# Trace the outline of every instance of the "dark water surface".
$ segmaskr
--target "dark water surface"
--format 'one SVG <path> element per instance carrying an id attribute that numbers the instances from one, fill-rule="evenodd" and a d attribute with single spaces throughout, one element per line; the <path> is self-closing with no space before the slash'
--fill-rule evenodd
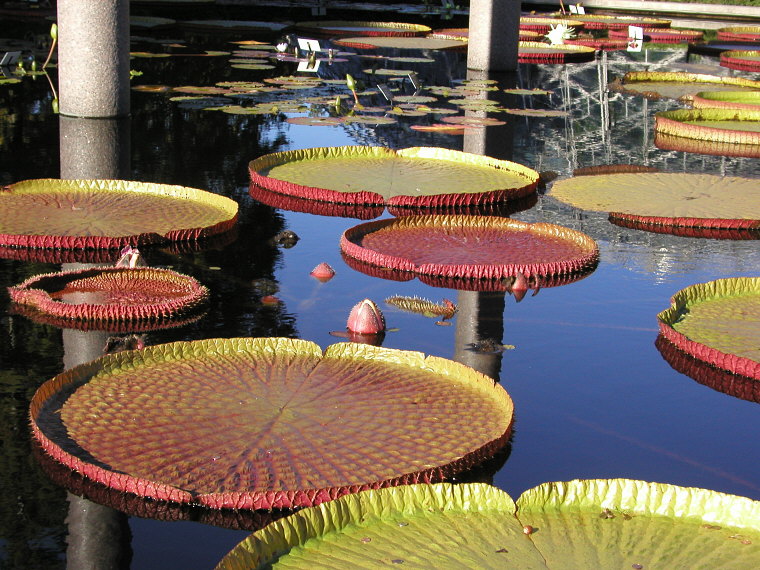
<path id="1" fill-rule="evenodd" d="M 760 269 L 760 242 L 671 236 L 615 226 L 602 214 L 579 211 L 541 195 L 531 207 L 512 216 L 523 221 L 547 221 L 583 231 L 596 240 L 602 253 L 597 270 L 580 282 L 544 289 L 518 303 L 509 295 L 467 293 L 429 286 L 417 280 L 399 282 L 370 277 L 345 265 L 337 243 L 341 233 L 361 220 L 278 209 L 249 197 L 247 162 L 265 153 L 302 148 L 359 144 L 393 147 L 434 146 L 463 150 L 463 137 L 410 130 L 429 118 L 401 117 L 396 125 L 302 126 L 284 122 L 295 113 L 260 116 L 204 111 L 169 100 L 171 94 L 133 91 L 131 126 L 131 180 L 198 187 L 231 197 L 240 204 L 240 222 L 235 242 L 199 252 L 144 251 L 148 262 L 190 274 L 212 289 L 210 313 L 193 325 L 148 334 L 147 344 L 220 337 L 281 336 L 304 338 L 324 346 L 343 341 L 329 333 L 344 329 L 350 307 L 367 296 L 383 307 L 390 328 L 382 346 L 454 358 L 495 375 L 515 402 L 515 429 L 509 456 L 491 479 L 514 497 L 540 483 L 581 478 L 628 478 L 698 487 L 760 499 L 760 448 L 758 403 L 712 389 L 675 370 L 657 349 L 657 313 L 669 306 L 670 295 L 689 285 L 724 277 L 757 276 Z M 686 64 L 685 47 L 635 54 L 615 53 L 591 63 L 562 65 L 522 65 L 514 77 L 499 77 L 501 87 L 541 88 L 552 94 L 529 96 L 491 94 L 513 108 L 531 107 L 567 111 L 568 117 L 528 117 L 493 113 L 508 124 L 486 128 L 488 154 L 567 177 L 575 168 L 606 164 L 644 164 L 672 172 L 700 172 L 760 179 L 759 160 L 662 151 L 653 145 L 653 112 L 682 106 L 673 100 L 652 101 L 639 97 L 604 92 L 604 84 L 630 70 L 679 70 Z M 33 275 L 60 270 L 60 264 L 14 260 L 8 252 L 0 261 L 0 406 L 0 565 L 4 568 L 53 568 L 66 566 L 66 540 L 74 524 L 68 512 L 81 501 L 47 478 L 32 455 L 27 416 L 29 400 L 38 386 L 64 368 L 63 332 L 9 313 L 5 288 Z M 51 94 L 44 77 L 0 87 L 0 183 L 59 176 L 59 118 L 51 112 Z M 158 520 L 132 515 L 145 505 L 129 512 L 131 539 L 119 545 L 134 568 L 210 568 L 248 533 L 198 522 Z M 279 63 L 274 70 L 233 69 L 227 57 L 177 57 L 133 60 L 132 68 L 142 72 L 132 85 L 209 86 L 221 81 L 257 80 L 296 73 L 296 63 Z M 382 66 L 415 70 L 425 85 L 448 85 L 467 76 L 463 53 L 380 50 L 364 54 L 424 56 L 434 62 L 383 62 Z M 394 294 L 480 305 L 479 318 L 460 324 L 472 314 L 460 313 L 451 327 L 436 326 L 433 320 L 386 306 L 382 300 Z M 236 50 L 228 41 L 252 39 L 249 33 L 202 35 L 179 28 L 153 35 L 186 43 L 183 49 L 135 40 L 133 51 L 200 53 L 203 49 Z M 350 56 L 347 61 L 320 66 L 320 77 L 343 79 L 348 72 L 372 85 L 372 78 L 362 72 L 378 60 Z M 495 356 L 465 351 L 465 344 L 484 337 L 516 347 Z M 309 278 L 310 269 L 324 260 L 338 272 L 327 284 Z M 301 240 L 291 249 L 273 244 L 270 239 L 284 228 L 297 233 Z M 270 279 L 279 286 L 280 306 L 263 305 L 260 300 Z M 695 63 L 714 74 L 731 74 L 708 56 Z M 163 518 L 199 515 L 161 510 Z M 0 35 L 12 37 L 19 30 L 3 25 Z"/>

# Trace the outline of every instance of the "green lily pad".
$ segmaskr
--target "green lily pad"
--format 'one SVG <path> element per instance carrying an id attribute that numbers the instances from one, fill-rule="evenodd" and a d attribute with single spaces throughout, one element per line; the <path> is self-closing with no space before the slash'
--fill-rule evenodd
<path id="1" fill-rule="evenodd" d="M 466 50 L 468 42 L 459 40 L 440 39 L 427 37 L 377 37 L 358 36 L 354 37 L 345 37 L 333 41 L 338 45 L 360 49 L 392 48 L 403 49 L 430 50 Z"/>
<path id="2" fill-rule="evenodd" d="M 334 37 L 357 36 L 390 37 L 412 37 L 421 36 L 431 32 L 431 28 L 425 25 L 393 22 L 351 21 L 314 21 L 312 22 L 297 22 L 294 27 L 299 31 L 322 34 Z"/>
<path id="3" fill-rule="evenodd" d="M 725 41 L 760 42 L 760 26 L 732 26 L 718 29 L 716 33 L 718 40 Z"/>
<path id="4" fill-rule="evenodd" d="M 583 210 L 610 212 L 611 218 L 632 219 L 645 225 L 650 224 L 664 228 L 685 227 L 759 229 L 760 225 L 760 186 L 756 181 L 748 178 L 686 173 L 653 173 L 641 172 L 581 176 L 555 181 L 549 193 L 550 196 Z"/>
<path id="5" fill-rule="evenodd" d="M 760 111 L 760 91 L 706 91 L 695 94 L 691 102 L 693 108 L 719 108 L 736 109 L 754 111 Z"/>
<path id="6" fill-rule="evenodd" d="M 568 44 L 552 45 L 540 42 L 520 41 L 518 44 L 518 61 L 521 63 L 562 63 L 585 62 L 594 61 L 596 50 L 592 47 Z"/>
<path id="7" fill-rule="evenodd" d="M 699 109 L 682 109 L 660 112 L 655 114 L 655 131 L 670 135 L 723 143 L 749 144 L 760 145 L 760 109 L 752 111 L 729 109 L 703 108 Z"/>
<path id="8" fill-rule="evenodd" d="M 237 224 L 238 204 L 226 197 L 202 190 L 177 186 L 117 180 L 73 180 L 41 179 L 18 182 L 7 187 L 0 195 L 0 245 L 29 248 L 94 249 L 113 249 L 125 246 L 197 240 L 226 232 Z"/>
<path id="9" fill-rule="evenodd" d="M 743 71 L 760 72 L 760 50 L 729 50 L 720 53 L 720 65 L 724 67 Z"/>
<path id="10" fill-rule="evenodd" d="M 690 286 L 677 292 L 672 298 L 670 308 L 658 314 L 661 333 L 677 347 L 698 359 L 733 373 L 760 380 L 760 278 L 728 278 Z"/>
<path id="11" fill-rule="evenodd" d="M 436 207 L 443 205 L 455 205 L 495 203 L 523 197 L 533 193 L 538 180 L 537 172 L 519 164 L 441 148 L 423 147 L 395 150 L 379 147 L 349 146 L 306 149 L 269 154 L 249 162 L 249 169 L 252 182 L 276 192 L 307 198 L 342 203 L 388 204 L 398 206 Z"/>
<path id="12" fill-rule="evenodd" d="M 753 568 L 760 562 L 760 502 L 700 489 L 621 479 L 609 480 L 578 480 L 565 483 L 547 483 L 524 493 L 515 504 L 506 493 L 486 484 L 452 484 L 419 485 L 367 491 L 299 512 L 271 524 L 242 541 L 217 565 L 218 570 L 273 567 L 282 568 L 314 568 L 328 559 L 330 568 L 365 568 L 392 565 L 416 568 L 642 568 Z"/>
<path id="13" fill-rule="evenodd" d="M 667 98 L 688 100 L 696 93 L 703 91 L 743 91 L 760 90 L 760 81 L 737 77 L 728 77 L 680 72 L 669 72 L 643 71 L 626 73 L 621 81 L 616 81 L 609 84 L 611 90 L 653 98 Z"/>
<path id="14" fill-rule="evenodd" d="M 596 30 L 616 30 L 623 29 L 627 30 L 629 26 L 635 26 L 645 28 L 669 28 L 672 22 L 666 19 L 634 16 L 609 15 L 591 14 L 572 14 L 572 18 L 582 23 L 585 29 Z"/>
<path id="15" fill-rule="evenodd" d="M 34 437 L 53 459 L 112 489 L 160 500 L 204 505 L 211 508 L 254 509 L 288 508 L 318 504 L 358 490 L 421 482 L 437 482 L 480 463 L 505 446 L 511 431 L 513 408 L 507 392 L 492 379 L 461 364 L 433 356 L 354 343 L 333 344 L 323 352 L 315 343 L 297 339 L 237 338 L 173 343 L 109 355 L 70 369 L 43 384 L 32 399 L 30 412 Z"/>

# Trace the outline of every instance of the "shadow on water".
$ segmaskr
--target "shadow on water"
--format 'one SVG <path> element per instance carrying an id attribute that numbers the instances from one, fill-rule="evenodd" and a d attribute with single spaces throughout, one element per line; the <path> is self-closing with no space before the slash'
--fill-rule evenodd
<path id="1" fill-rule="evenodd" d="M 580 478 L 624 477 L 706 488 L 760 499 L 760 482 L 752 459 L 760 453 L 758 439 L 737 434 L 756 433 L 760 425 L 751 385 L 711 376 L 680 360 L 664 359 L 658 350 L 656 314 L 667 306 L 671 295 L 685 286 L 718 278 L 757 275 L 760 259 L 757 242 L 664 234 L 611 224 L 606 214 L 580 211 L 555 201 L 542 190 L 525 205 L 486 213 L 532 222 L 551 222 L 587 233 L 597 241 L 601 254 L 599 266 L 585 279 L 545 288 L 517 303 L 509 294 L 438 287 L 418 280 L 381 279 L 354 269 L 341 255 L 337 238 L 358 220 L 390 216 L 396 212 L 347 208 L 315 210 L 300 202 L 249 191 L 247 161 L 267 153 L 308 147 L 365 144 L 393 147 L 438 146 L 512 160 L 539 171 L 567 177 L 576 168 L 608 164 L 645 165 L 672 172 L 695 172 L 760 178 L 758 160 L 658 149 L 653 138 L 653 112 L 680 106 L 677 101 L 655 101 L 605 90 L 608 82 L 630 70 L 675 70 L 689 68 L 685 46 L 634 53 L 612 52 L 589 63 L 562 65 L 523 64 L 513 76 L 477 76 L 465 69 L 463 52 L 413 52 L 420 61 L 383 61 L 383 66 L 414 70 L 423 86 L 452 86 L 464 79 L 497 79 L 500 86 L 547 91 L 536 95 L 484 91 L 479 94 L 506 108 L 563 110 L 564 116 L 495 115 L 506 124 L 466 132 L 465 136 L 412 130 L 411 125 L 438 122 L 430 117 L 398 117 L 395 124 L 296 125 L 286 122 L 293 112 L 235 115 L 170 100 L 173 93 L 133 90 L 131 120 L 113 163 L 94 166 L 71 159 L 62 163 L 61 133 L 76 133 L 76 127 L 52 113 L 50 85 L 40 76 L 0 87 L 0 185 L 28 179 L 80 175 L 76 165 L 96 175 L 203 188 L 235 199 L 241 208 L 236 235 L 195 248 L 149 248 L 144 252 L 148 263 L 191 275 L 211 289 L 210 307 L 204 318 L 182 327 L 147 333 L 147 344 L 220 337 L 276 336 L 305 338 L 324 346 L 338 342 L 329 332 L 343 329 L 351 306 L 366 296 L 379 303 L 393 295 L 456 299 L 459 307 L 453 326 L 437 326 L 429 319 L 383 306 L 390 329 L 382 345 L 460 360 L 499 381 L 515 401 L 517 422 L 510 446 L 482 472 L 462 474 L 457 480 L 486 480 L 516 496 L 539 483 Z M 0 423 L 0 564 L 5 568 L 63 568 L 95 524 L 107 529 L 116 563 L 134 568 L 208 568 L 269 515 L 233 513 L 231 524 L 189 508 L 150 504 L 123 497 L 107 500 L 79 477 L 59 488 L 36 462 L 28 431 L 28 403 L 37 386 L 66 367 L 101 354 L 104 335 L 79 336 L 12 314 L 3 295 L 0 322 L 0 382 L 3 411 Z M 188 57 L 182 53 L 236 49 L 229 41 L 252 39 L 246 32 L 207 33 L 179 28 L 140 31 L 132 50 L 176 53 L 172 57 L 133 59 L 134 85 L 210 86 L 223 81 L 257 81 L 297 73 L 297 63 L 281 62 L 272 70 L 236 70 L 225 57 Z M 1 250 L 0 289 L 71 264 L 112 262 L 108 259 L 21 257 L 17 251 Z M 343 80 L 347 72 L 371 86 L 378 78 L 364 71 L 376 67 L 374 55 L 408 58 L 407 50 L 360 50 L 362 55 L 319 67 L 320 78 Z M 0 24 L 0 36 L 27 40 L 46 33 L 47 23 Z M 309 278 L 310 269 L 325 260 L 337 271 L 327 284 Z M 271 239 L 284 229 L 297 233 L 301 240 L 289 249 Z M 515 348 L 481 353 L 467 348 L 487 340 Z M 700 62 L 722 75 L 715 58 Z M 95 500 L 105 511 L 89 505 L 80 495 Z M 277 295 L 278 303 L 262 303 L 267 295 Z"/>

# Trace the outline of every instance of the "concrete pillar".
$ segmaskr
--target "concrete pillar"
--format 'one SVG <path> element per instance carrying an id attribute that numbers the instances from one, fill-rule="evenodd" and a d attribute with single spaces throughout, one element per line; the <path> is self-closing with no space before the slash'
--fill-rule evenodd
<path id="1" fill-rule="evenodd" d="M 59 108 L 62 115 L 77 117 L 101 118 L 124 117 L 130 113 L 129 60 L 129 0 L 59 0 L 57 5 Z"/>
<path id="2" fill-rule="evenodd" d="M 127 117 L 118 119 L 90 119 L 59 116 L 60 164 L 60 179 L 130 179 L 131 137 L 131 119 Z"/>
<path id="3" fill-rule="evenodd" d="M 469 33 L 467 67 L 470 69 L 498 71 L 515 71 L 517 67 L 519 28 L 519 23 L 521 11 L 521 2 L 516 0 L 470 0 L 469 19 Z"/>

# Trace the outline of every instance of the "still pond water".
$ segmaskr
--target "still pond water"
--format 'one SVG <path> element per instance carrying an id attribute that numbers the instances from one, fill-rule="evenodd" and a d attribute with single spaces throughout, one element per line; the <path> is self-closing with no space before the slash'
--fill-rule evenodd
<path id="1" fill-rule="evenodd" d="M 203 319 L 186 327 L 147 334 L 147 344 L 218 337 L 279 336 L 304 338 L 325 346 L 344 340 L 329 333 L 344 329 L 350 307 L 367 296 L 380 305 L 391 328 L 382 345 L 460 360 L 495 376 L 515 401 L 515 430 L 509 455 L 482 477 L 514 496 L 543 482 L 587 478 L 629 478 L 699 487 L 760 499 L 760 416 L 757 404 L 707 387 L 671 367 L 654 344 L 658 334 L 656 314 L 669 306 L 669 296 L 685 286 L 719 278 L 759 275 L 759 242 L 680 237 L 613 226 L 603 214 L 578 211 L 543 195 L 512 216 L 523 221 L 548 221 L 583 231 L 596 240 L 601 252 L 599 267 L 584 280 L 544 290 L 517 303 L 510 295 L 464 293 L 412 281 L 398 282 L 367 276 L 347 266 L 339 252 L 338 236 L 361 220 L 282 209 L 254 200 L 249 196 L 247 162 L 273 151 L 340 145 L 435 146 L 463 150 L 464 136 L 418 132 L 409 127 L 441 118 L 400 117 L 389 125 L 308 126 L 286 123 L 286 118 L 306 114 L 234 115 L 169 100 L 173 93 L 133 91 L 129 179 L 198 187 L 231 197 L 241 205 L 237 239 L 203 251 L 145 250 L 146 261 L 194 276 L 212 290 L 211 309 Z M 687 64 L 685 48 L 610 53 L 605 61 L 559 65 L 522 64 L 516 76 L 498 78 L 501 86 L 547 90 L 549 95 L 500 95 L 506 107 L 560 110 L 567 116 L 545 117 L 492 114 L 507 123 L 474 132 L 490 155 L 567 177 L 575 168 L 606 164 L 643 164 L 671 172 L 699 172 L 760 178 L 760 161 L 659 150 L 653 143 L 653 112 L 680 107 L 679 103 L 604 92 L 604 84 L 630 70 L 678 70 Z M 0 430 L 0 565 L 4 568 L 65 568 L 67 538 L 76 523 L 66 516 L 77 499 L 44 475 L 32 453 L 27 420 L 29 399 L 40 384 L 62 370 L 66 364 L 63 331 L 8 313 L 8 294 L 0 295 Z M 51 93 L 44 77 L 0 88 L 0 183 L 59 176 L 59 118 L 51 112 Z M 191 521 L 163 521 L 131 515 L 127 520 L 131 536 L 119 546 L 132 568 L 209 568 L 249 533 Z M 177 55 L 166 59 L 133 59 L 134 85 L 209 86 L 221 81 L 255 81 L 298 73 L 294 62 L 279 62 L 272 70 L 233 69 L 228 56 L 204 57 Z M 377 81 L 362 71 L 375 66 L 416 72 L 423 86 L 450 86 L 467 77 L 464 53 L 381 50 L 361 54 L 423 58 L 429 61 L 375 59 L 353 55 L 319 66 L 318 77 L 343 80 L 347 72 L 373 86 Z M 254 39 L 245 33 L 203 35 L 178 28 L 152 36 L 165 38 L 164 44 L 135 41 L 132 50 L 186 54 L 239 49 L 229 41 Z M 461 312 L 451 326 L 435 326 L 434 320 L 397 310 L 382 302 L 393 294 L 479 305 L 479 314 Z M 1 291 L 31 275 L 60 270 L 60 265 L 7 258 L 0 259 Z M 484 355 L 465 350 L 469 342 L 487 338 L 516 347 L 512 351 Z M 328 262 L 338 274 L 323 284 L 308 275 L 318 262 Z M 301 237 L 294 247 L 280 246 L 271 239 L 285 229 Z M 717 74 L 728 74 L 712 57 L 687 63 Z M 347 89 L 337 84 L 308 94 L 333 98 Z M 264 305 L 260 299 L 276 286 L 280 305 Z M 380 78 L 403 93 L 411 93 L 410 83 Z M 366 96 L 365 104 L 384 105 L 381 96 Z M 13 37 L 19 31 L 3 25 L 2 36 Z M 442 98 L 433 105 L 452 107 Z M 286 98 L 307 96 L 295 91 Z"/>

